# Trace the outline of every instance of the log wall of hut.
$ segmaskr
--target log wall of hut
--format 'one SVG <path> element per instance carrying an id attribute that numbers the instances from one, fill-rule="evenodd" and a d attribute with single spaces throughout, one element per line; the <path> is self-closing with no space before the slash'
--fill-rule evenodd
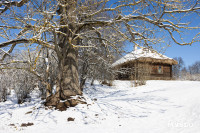
<path id="1" fill-rule="evenodd" d="M 172 65 L 167 64 L 155 63 L 136 62 L 130 62 L 125 64 L 124 64 L 119 67 L 118 70 L 119 70 L 117 76 L 116 74 L 116 79 L 125 80 L 143 79 L 148 80 L 168 80 L 172 79 Z"/>
<path id="2" fill-rule="evenodd" d="M 150 79 L 155 80 L 168 80 L 172 79 L 172 65 L 166 64 L 152 64 L 151 67 Z"/>

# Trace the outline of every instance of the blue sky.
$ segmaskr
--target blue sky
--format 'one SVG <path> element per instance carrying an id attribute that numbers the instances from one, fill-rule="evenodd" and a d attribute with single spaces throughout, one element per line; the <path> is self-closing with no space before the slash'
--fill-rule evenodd
<path id="1" fill-rule="evenodd" d="M 189 45 L 183 46 L 176 44 L 173 40 L 169 38 L 169 34 L 164 34 L 167 38 L 165 39 L 165 43 L 169 44 L 172 46 L 166 48 L 164 53 L 161 53 L 171 58 L 178 57 L 182 57 L 184 61 L 186 67 L 195 63 L 196 61 L 200 61 L 200 42 L 197 42 L 193 43 L 190 47 Z M 183 24 L 184 23 L 190 22 L 189 26 L 192 27 L 200 27 L 200 16 L 197 14 L 187 14 L 182 20 Z M 182 35 L 181 37 L 184 38 L 184 42 L 191 42 L 192 38 L 199 33 L 200 33 L 200 29 L 192 30 L 184 30 L 182 29 L 180 30 L 184 32 L 180 34 Z M 133 50 L 133 45 L 130 45 L 130 43 L 127 43 L 127 48 L 126 46 L 125 51 L 130 52 Z M 174 36 L 180 43 L 180 36 L 178 34 L 174 34 Z M 161 32 L 158 34 L 163 35 L 163 33 Z M 200 38 L 197 39 L 200 40 Z M 162 45 L 165 46 L 165 45 L 166 44 Z M 160 45 L 159 43 L 158 46 Z M 178 15 L 180 15 L 179 13 Z"/>
<path id="2" fill-rule="evenodd" d="M 182 46 L 178 45 L 173 42 L 172 41 L 171 47 L 167 48 L 165 55 L 166 55 L 172 58 L 175 57 L 182 57 L 185 63 L 185 65 L 186 67 L 190 65 L 191 65 L 197 61 L 200 61 L 200 42 L 197 42 L 193 44 L 190 46 Z M 185 19 L 183 20 L 191 22 L 190 25 L 190 26 L 195 27 L 200 27 L 200 16 L 196 14 L 192 14 L 185 17 Z M 183 37 L 184 37 L 185 41 L 189 42 L 196 34 L 200 32 L 200 29 L 196 30 L 187 31 Z"/>
<path id="3" fill-rule="evenodd" d="M 191 46 L 181 46 L 176 44 L 171 40 L 166 40 L 165 39 L 166 43 L 171 42 L 171 47 L 166 48 L 166 52 L 162 54 L 172 58 L 175 57 L 182 57 L 185 63 L 186 67 L 190 65 L 191 65 L 197 61 L 200 61 L 200 42 L 195 43 Z M 187 21 L 191 21 L 190 27 L 191 26 L 196 26 L 200 27 L 200 16 L 194 14 L 192 15 L 188 15 L 182 20 L 189 22 Z M 199 32 L 199 29 L 195 31 L 190 31 L 185 33 L 183 37 L 186 42 L 190 42 L 193 37 Z M 126 50 L 128 52 L 132 51 L 133 49 L 133 45 L 127 45 Z M 6 41 L 1 38 L 0 42 Z"/>
<path id="4" fill-rule="evenodd" d="M 182 57 L 185 63 L 186 68 L 189 65 L 191 65 L 197 61 L 200 61 L 200 43 L 196 43 L 191 46 L 182 46 L 175 44 L 174 43 L 171 47 L 167 48 L 165 55 L 167 55 L 167 56 L 172 58 L 175 57 Z"/>
<path id="5" fill-rule="evenodd" d="M 169 57 L 173 58 L 174 57 L 182 57 L 185 63 L 185 65 L 187 68 L 190 64 L 191 65 L 197 61 L 200 61 L 200 42 L 193 43 L 191 46 L 181 46 L 177 44 L 175 44 L 172 40 L 170 46 L 172 47 L 169 47 L 167 48 L 165 53 L 164 54 Z M 194 27 L 200 27 L 200 16 L 196 14 L 191 14 L 187 16 L 183 19 L 183 21 L 188 22 L 190 22 L 189 26 Z M 190 42 L 194 36 L 200 32 L 200 29 L 196 29 L 198 30 L 187 30 L 185 33 L 184 32 L 182 37 L 183 37 L 185 42 Z"/>
<path id="6" fill-rule="evenodd" d="M 165 43 L 172 45 L 170 47 L 166 47 L 165 52 L 166 53 L 161 53 L 171 58 L 178 57 L 182 57 L 185 63 L 186 68 L 187 67 L 190 65 L 191 65 L 197 61 L 200 61 L 200 42 L 197 42 L 193 44 L 190 46 L 181 46 L 173 42 L 172 39 L 169 39 L 169 35 L 166 34 L 162 32 L 161 32 L 157 34 L 162 35 L 163 35 L 167 37 L 165 40 Z M 178 15 L 184 16 L 181 21 L 183 23 L 187 23 L 187 22 L 191 23 L 188 25 L 191 27 L 200 27 L 200 14 L 195 14 L 197 13 L 191 14 L 192 13 L 189 13 L 185 14 L 176 14 L 177 19 L 178 18 L 181 17 Z M 181 37 L 184 38 L 184 42 L 191 42 L 192 38 L 197 34 L 200 32 L 200 30 L 185 30 L 181 29 L 183 32 Z M 131 52 L 133 49 L 133 44 L 129 42 L 126 42 L 125 52 Z M 175 32 L 174 37 L 181 43 L 183 42 L 180 40 L 180 36 L 176 33 Z M 188 5 L 192 4 L 190 2 L 194 3 L 197 1 L 195 0 L 191 1 L 187 1 L 191 4 Z M 116 1 L 118 0 L 114 0 L 111 2 Z M 158 46 L 161 45 L 163 44 L 158 44 Z M 165 45 L 166 44 L 162 45 L 165 46 Z M 141 43 L 140 45 L 142 45 Z"/>
<path id="7" fill-rule="evenodd" d="M 181 46 L 174 43 L 170 45 L 172 46 L 171 47 L 167 47 L 165 53 L 162 53 L 165 55 L 171 58 L 178 57 L 182 57 L 185 63 L 185 66 L 188 67 L 188 66 L 193 64 L 197 61 L 200 61 L 200 43 L 194 43 L 193 45 L 189 46 L 190 45 L 185 46 Z M 133 45 L 130 45 L 125 48 L 125 49 L 127 52 L 131 52 L 133 49 Z"/>

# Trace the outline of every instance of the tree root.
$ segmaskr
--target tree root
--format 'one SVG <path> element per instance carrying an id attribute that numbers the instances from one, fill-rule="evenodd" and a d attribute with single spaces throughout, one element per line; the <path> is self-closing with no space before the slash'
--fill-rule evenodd
<path id="1" fill-rule="evenodd" d="M 63 101 L 57 98 L 56 98 L 55 94 L 54 96 L 51 96 L 46 99 L 45 106 L 49 106 L 54 107 L 59 110 L 62 111 L 64 111 L 68 109 L 66 108 L 73 107 L 74 107 L 79 104 L 87 104 L 84 99 L 85 98 L 83 98 L 79 96 L 75 99 L 73 98 L 69 98 Z"/>

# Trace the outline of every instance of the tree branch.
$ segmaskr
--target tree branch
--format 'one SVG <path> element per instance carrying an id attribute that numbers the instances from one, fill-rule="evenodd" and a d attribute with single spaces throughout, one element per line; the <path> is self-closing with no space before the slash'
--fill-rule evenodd
<path id="1" fill-rule="evenodd" d="M 164 13 L 183 13 L 195 11 L 200 9 L 200 7 L 195 7 L 197 8 L 193 8 L 182 10 L 174 10 L 168 11 L 164 11 Z"/>
<path id="2" fill-rule="evenodd" d="M 32 39 L 16 39 L 1 43 L 0 46 L 0 48 L 5 47 L 12 44 L 16 44 L 27 43 L 36 43 L 49 48 L 54 49 L 54 46 L 48 43 L 41 40 L 38 40 L 34 38 L 30 38 Z"/>
<path id="3" fill-rule="evenodd" d="M 6 11 L 12 6 L 21 7 L 22 6 L 30 0 L 22 0 L 18 2 L 16 1 L 12 1 L 8 2 L 8 1 L 0 3 L 0 7 L 5 6 L 0 12 L 0 15 L 4 13 Z"/>
<path id="4" fill-rule="evenodd" d="M 11 48 L 10 48 L 7 53 L 6 51 L 0 60 L 1 61 L 3 61 L 6 57 L 7 56 L 13 51 L 15 46 L 16 46 L 16 44 L 12 44 Z"/>

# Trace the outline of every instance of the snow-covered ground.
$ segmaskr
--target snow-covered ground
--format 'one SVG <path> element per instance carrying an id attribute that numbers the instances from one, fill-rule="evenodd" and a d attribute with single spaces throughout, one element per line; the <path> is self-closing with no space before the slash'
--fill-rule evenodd
<path id="1" fill-rule="evenodd" d="M 4 103 L 0 103 L 0 133 L 11 133 L 15 132 L 30 133 L 66 133 L 64 132 L 73 133 L 147 133 L 200 133 L 200 82 L 184 81 L 148 81 L 146 86 L 132 87 L 132 83 L 129 81 L 114 81 L 114 86 L 110 87 L 100 85 L 97 83 L 93 86 L 87 86 L 84 92 L 84 97 L 86 98 L 87 104 L 79 105 L 62 112 L 52 109 L 45 109 L 37 95 L 36 90 L 32 95 L 32 101 L 20 105 L 16 104 L 16 99 L 12 93 L 8 101 Z M 74 121 L 68 121 L 68 117 L 75 118 Z M 29 122 L 30 126 L 25 127 Z"/>

